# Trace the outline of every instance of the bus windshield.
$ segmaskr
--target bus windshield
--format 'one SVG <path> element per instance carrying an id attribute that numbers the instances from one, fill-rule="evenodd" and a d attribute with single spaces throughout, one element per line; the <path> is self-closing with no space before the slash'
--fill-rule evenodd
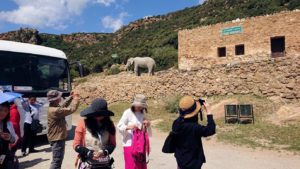
<path id="1" fill-rule="evenodd" d="M 49 89 L 54 89 L 58 90 L 62 92 L 66 92 L 70 91 L 70 79 L 68 65 L 67 60 L 59 58 L 53 57 L 22 53 L 10 52 L 4 51 L 0 51 L 0 86 L 11 86 L 13 91 L 29 93 L 46 93 Z"/>

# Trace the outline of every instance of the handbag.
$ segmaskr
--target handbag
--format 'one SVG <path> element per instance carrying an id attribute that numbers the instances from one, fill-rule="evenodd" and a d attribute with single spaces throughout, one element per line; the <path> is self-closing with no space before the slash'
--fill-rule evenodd
<path id="1" fill-rule="evenodd" d="M 175 153 L 176 145 L 176 135 L 172 130 L 167 137 L 164 143 L 162 150 L 163 153 Z"/>
<path id="2" fill-rule="evenodd" d="M 88 159 L 87 158 L 86 162 L 90 167 L 91 168 L 107 168 L 111 167 L 114 162 L 114 161 L 113 157 L 112 159 L 109 155 L 105 157 L 102 157 L 96 160 Z"/>
<path id="3" fill-rule="evenodd" d="M 134 161 L 141 163 L 148 163 L 147 159 L 147 155 L 149 155 L 150 151 L 150 144 L 149 137 L 147 131 L 147 129 L 144 125 L 143 128 L 141 130 L 139 129 L 134 130 L 133 132 L 133 136 L 132 145 L 135 145 L 133 146 L 132 147 L 131 154 L 132 154 Z"/>
<path id="4" fill-rule="evenodd" d="M 183 117 L 179 117 L 178 119 L 173 122 L 172 126 L 172 130 L 167 137 L 164 143 L 162 150 L 163 153 L 175 153 L 175 151 L 177 143 L 176 138 L 178 134 L 174 131 L 174 126 L 179 123 L 178 122 L 182 121 Z"/>
<path id="5" fill-rule="evenodd" d="M 37 134 L 42 132 L 43 130 L 43 126 L 38 119 L 34 119 L 34 117 L 35 116 L 31 115 L 32 121 L 31 126 L 31 130 L 33 133 L 37 133 Z M 32 110 L 30 106 L 29 107 L 30 114 L 32 114 Z"/>
<path id="6" fill-rule="evenodd" d="M 32 119 L 31 128 L 32 132 L 37 133 L 41 133 L 43 130 L 43 126 L 44 125 L 40 124 L 40 121 L 36 119 Z"/>
<path id="7" fill-rule="evenodd" d="M 91 169 L 96 168 L 94 169 L 105 168 L 110 168 L 114 162 L 114 159 L 110 157 L 109 153 L 108 155 L 104 157 L 100 157 L 96 160 L 91 159 L 87 159 L 86 162 Z M 100 141 L 102 141 L 102 137 L 100 133 L 98 133 L 98 137 Z"/>

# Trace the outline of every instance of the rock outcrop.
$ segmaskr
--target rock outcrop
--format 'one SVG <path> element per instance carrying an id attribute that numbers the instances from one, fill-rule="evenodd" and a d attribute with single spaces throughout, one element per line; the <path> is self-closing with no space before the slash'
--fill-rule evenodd
<path id="1" fill-rule="evenodd" d="M 294 104 L 288 104 L 280 107 L 280 109 L 274 114 L 272 114 L 268 120 L 274 124 L 281 125 L 295 123 L 300 122 L 300 104 L 298 103 Z"/>
<path id="2" fill-rule="evenodd" d="M 97 43 L 99 43 L 99 40 L 104 37 L 110 34 L 90 33 L 74 33 L 72 34 L 65 34 L 61 35 L 62 39 L 64 42 L 73 43 L 80 43 L 90 45 Z"/>
<path id="3" fill-rule="evenodd" d="M 35 29 L 25 28 L 21 28 L 21 29 L 14 31 L 12 31 L 5 33 L 0 34 L 0 39 L 3 40 L 8 40 L 12 41 L 28 43 L 35 44 L 40 44 L 41 42 L 39 35 L 39 32 Z"/>
<path id="4" fill-rule="evenodd" d="M 43 38 L 40 37 L 46 36 L 45 37 L 45 39 L 50 38 L 56 38 L 60 39 L 65 42 L 69 43 L 73 43 L 87 45 L 92 45 L 98 43 L 105 38 L 112 36 L 111 34 L 101 33 L 82 33 L 64 34 L 60 35 L 48 34 L 42 34 L 40 35 L 38 30 L 29 28 L 20 28 L 19 30 L 13 31 L 8 32 L 0 34 L 0 39 L 3 40 L 7 40 L 19 42 L 35 44 L 41 44 Z"/>
<path id="5" fill-rule="evenodd" d="M 155 22 L 156 22 L 166 19 L 162 17 L 154 17 L 148 16 L 150 17 L 145 17 L 142 19 L 132 22 L 125 26 L 124 26 L 118 30 L 115 34 L 113 41 L 114 44 L 117 44 L 120 39 L 127 34 L 133 31 L 135 31 L 139 29 L 148 29 L 148 26 Z"/>

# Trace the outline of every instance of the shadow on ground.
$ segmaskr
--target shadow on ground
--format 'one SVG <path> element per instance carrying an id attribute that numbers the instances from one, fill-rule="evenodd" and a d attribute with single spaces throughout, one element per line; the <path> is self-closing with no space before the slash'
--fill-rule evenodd
<path id="1" fill-rule="evenodd" d="M 20 162 L 19 165 L 19 169 L 23 169 L 30 168 L 42 162 L 50 160 L 48 159 L 36 158 L 38 159 L 34 159 L 29 161 Z"/>
<path id="2" fill-rule="evenodd" d="M 51 153 L 51 148 L 50 144 L 46 135 L 42 135 L 44 136 L 38 136 L 36 140 L 35 147 L 39 152 Z M 33 167 L 45 161 L 49 161 L 51 159 L 37 158 L 36 159 L 23 161 L 19 163 L 19 169 L 25 169 Z M 68 136 L 66 141 L 70 141 L 73 140 L 75 134 L 75 130 L 76 126 L 73 125 L 71 131 L 69 131 Z M 25 157 L 22 156 L 18 156 L 19 161 Z M 27 155 L 30 156 L 30 155 L 31 154 Z"/>
<path id="3" fill-rule="evenodd" d="M 41 135 L 43 136 L 38 136 L 36 140 L 35 147 L 38 148 L 45 145 L 49 144 L 50 145 L 49 141 L 48 140 L 47 135 Z M 73 125 L 71 130 L 68 132 L 68 136 L 66 140 L 67 141 L 73 140 L 74 139 L 76 126 Z M 42 149 L 41 151 L 43 151 Z"/>

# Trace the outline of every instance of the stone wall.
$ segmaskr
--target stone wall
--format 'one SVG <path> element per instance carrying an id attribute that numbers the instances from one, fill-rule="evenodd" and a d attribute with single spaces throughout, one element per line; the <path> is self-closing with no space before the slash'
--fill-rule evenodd
<path id="1" fill-rule="evenodd" d="M 286 57 L 293 57 L 300 56 L 300 11 L 295 11 L 278 13 L 273 15 L 264 16 L 242 19 L 238 19 L 234 21 L 207 26 L 189 30 L 183 30 L 179 32 L 179 69 L 188 70 L 192 70 L 199 69 L 203 67 L 210 67 L 215 64 L 221 64 L 252 61 L 267 60 L 270 58 L 271 52 L 271 46 L 270 42 L 271 37 L 276 37 L 285 36 L 285 45 Z M 225 28 L 229 28 L 235 26 L 240 26 L 244 29 L 242 33 L 230 35 L 222 35 L 221 30 Z M 235 54 L 235 46 L 240 44 L 245 44 L 245 55 L 237 56 Z M 227 57 L 218 57 L 218 53 L 217 51 L 218 47 L 226 47 L 227 51 Z"/>
<path id="2" fill-rule="evenodd" d="M 172 70 L 157 72 L 155 76 L 145 76 L 137 77 L 132 74 L 124 72 L 118 75 L 106 76 L 89 76 L 87 79 L 88 81 L 77 86 L 76 89 L 88 104 L 91 100 L 97 97 L 105 97 L 109 102 L 124 101 L 131 101 L 134 95 L 138 93 L 143 93 L 150 98 L 162 98 L 171 95 L 179 94 L 182 95 L 194 95 L 198 97 L 218 95 L 229 95 L 238 94 L 253 95 L 267 97 L 275 97 L 290 102 L 299 102 L 300 98 L 300 57 L 294 57 L 292 58 L 285 57 L 275 59 L 256 61 L 225 65 L 216 65 L 211 68 L 206 68 L 196 71 L 188 71 Z"/>

